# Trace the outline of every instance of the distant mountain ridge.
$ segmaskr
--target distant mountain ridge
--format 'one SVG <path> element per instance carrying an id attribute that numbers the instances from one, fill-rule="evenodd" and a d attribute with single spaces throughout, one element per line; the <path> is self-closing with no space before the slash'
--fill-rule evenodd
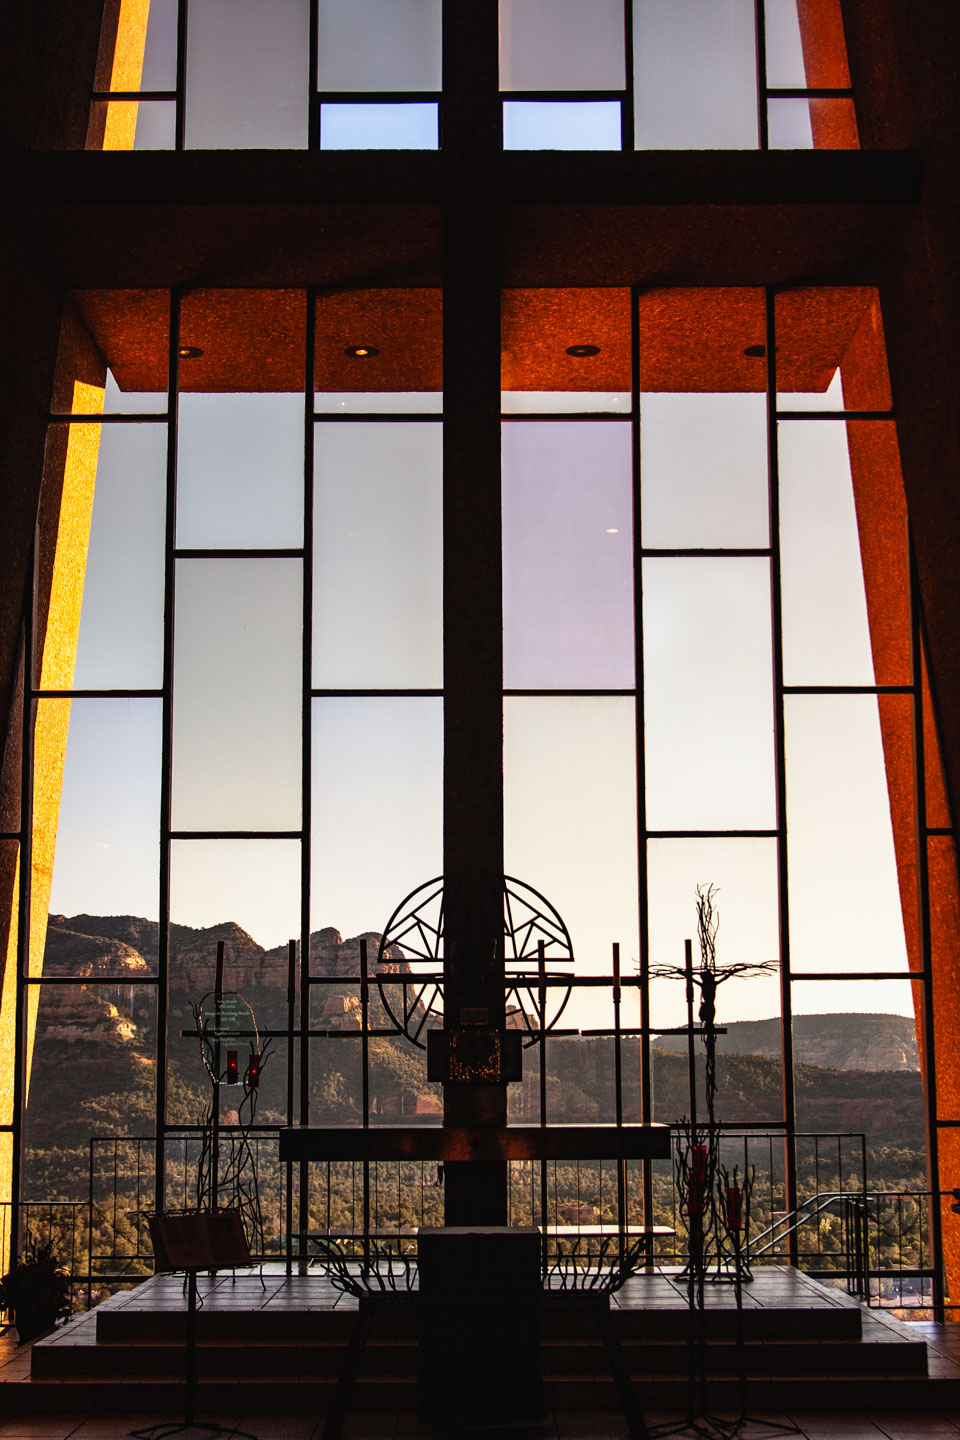
<path id="1" fill-rule="evenodd" d="M 794 1057 L 798 1063 L 842 1070 L 889 1071 L 920 1071 L 920 1062 L 915 1022 L 910 1017 L 890 1014 L 828 1013 L 795 1016 L 793 1020 Z M 718 1054 L 736 1054 L 778 1059 L 781 1048 L 781 1021 L 776 1018 L 725 1022 L 726 1034 L 718 1036 Z M 654 1039 L 654 1044 L 664 1050 L 681 1051 L 686 1049 L 686 1037 L 665 1035 Z"/>

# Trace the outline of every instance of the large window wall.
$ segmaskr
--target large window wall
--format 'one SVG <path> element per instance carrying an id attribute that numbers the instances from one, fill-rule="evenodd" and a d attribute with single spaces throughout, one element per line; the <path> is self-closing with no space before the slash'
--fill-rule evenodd
<path id="1" fill-rule="evenodd" d="M 443 569 L 443 465 L 439 291 L 80 292 L 68 319 L 51 429 L 24 710 L 29 804 L 8 822 L 2 860 L 19 871 L 19 921 L 8 932 L 20 965 L 23 1046 L 2 1133 L 22 1141 L 21 1198 L 69 1200 L 82 1194 L 89 1135 L 152 1133 L 171 1145 L 198 1128 L 205 1088 L 190 1008 L 212 986 L 217 941 L 226 943 L 226 982 L 249 997 L 267 1031 L 310 1016 L 292 1050 L 278 1032 L 260 1096 L 260 1125 L 307 1117 L 350 1123 L 390 1123 L 402 1115 L 437 1124 L 440 1100 L 406 1041 L 378 1036 L 365 1088 L 358 1049 L 360 938 L 371 945 L 404 894 L 443 869 Z M 845 1129 L 844 1093 L 818 1092 L 794 1043 L 796 1017 L 843 1013 L 915 1016 L 934 1146 L 908 1160 L 936 1175 L 937 1137 L 957 1128 L 938 1075 L 933 1016 L 945 996 L 956 875 L 913 581 L 879 304 L 870 289 L 513 290 L 503 293 L 502 503 L 505 869 L 555 904 L 571 934 L 577 974 L 598 981 L 566 1009 L 565 1030 L 632 1029 L 623 1062 L 633 1119 L 676 1120 L 683 1109 L 670 1058 L 687 1012 L 680 967 L 700 885 L 718 886 L 720 961 L 774 968 L 722 985 L 721 1024 L 768 1023 L 765 1078 L 721 1066 L 717 1113 L 725 1124 L 783 1132 Z M 551 1039 L 545 1065 L 558 1077 L 578 1043 L 577 1085 L 547 1087 L 546 1120 L 611 1121 L 617 1108 L 610 1037 Z M 56 1058 L 64 1034 L 83 1039 L 65 1106 Z M 888 1117 L 861 1104 L 858 1125 L 880 1149 Z M 510 1118 L 536 1118 L 537 1097 L 526 1083 Z M 608 982 L 614 941 L 628 985 L 622 998 Z M 12 1040 L 18 1021 L 13 986 L 2 1010 Z"/>
<path id="2" fill-rule="evenodd" d="M 592 0 L 500 0 L 500 82 L 503 99 L 503 146 L 507 150 L 850 149 L 859 145 L 838 0 Z M 105 24 L 92 104 L 88 144 L 91 148 L 188 149 L 245 148 L 355 150 L 437 149 L 442 143 L 442 0 L 283 0 L 266 8 L 248 0 L 153 0 L 147 5 L 110 8 Z"/>

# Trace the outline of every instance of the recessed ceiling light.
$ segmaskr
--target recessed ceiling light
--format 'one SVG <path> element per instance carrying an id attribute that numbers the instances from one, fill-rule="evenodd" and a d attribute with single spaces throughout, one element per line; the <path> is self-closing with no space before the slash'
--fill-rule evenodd
<path id="1" fill-rule="evenodd" d="M 351 358 L 369 358 L 378 355 L 379 351 L 376 347 L 364 345 L 356 345 L 346 347 L 344 354 Z"/>
<path id="2" fill-rule="evenodd" d="M 766 354 L 766 346 L 761 344 L 747 346 L 743 351 L 744 355 L 750 358 L 765 358 Z M 775 348 L 779 352 L 779 345 Z"/>
<path id="3" fill-rule="evenodd" d="M 614 535 L 619 533 L 619 528 L 608 528 L 606 531 L 607 534 Z"/>
<path id="4" fill-rule="evenodd" d="M 575 358 L 585 358 L 594 356 L 601 352 L 599 346 L 587 344 L 579 344 L 566 347 L 566 354 Z"/>
<path id="5" fill-rule="evenodd" d="M 182 359 L 187 359 L 198 358 L 202 356 L 203 352 L 202 348 L 188 345 L 181 345 L 178 350 L 178 356 Z"/>

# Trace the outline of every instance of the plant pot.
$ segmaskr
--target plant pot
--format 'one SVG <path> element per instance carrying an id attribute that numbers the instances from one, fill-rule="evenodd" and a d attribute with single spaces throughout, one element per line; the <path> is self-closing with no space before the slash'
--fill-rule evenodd
<path id="1" fill-rule="evenodd" d="M 22 1345 L 39 1337 L 55 1327 L 57 1315 L 55 1310 L 44 1307 L 27 1307 L 21 1306 L 16 1309 L 14 1316 L 18 1337 L 18 1344 Z"/>

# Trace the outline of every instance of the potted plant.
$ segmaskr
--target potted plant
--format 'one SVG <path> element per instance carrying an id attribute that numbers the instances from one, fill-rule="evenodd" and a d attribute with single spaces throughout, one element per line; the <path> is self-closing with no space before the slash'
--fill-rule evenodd
<path id="1" fill-rule="evenodd" d="M 13 1316 L 21 1345 L 54 1327 L 58 1319 L 67 1317 L 70 1313 L 69 1296 L 71 1283 L 50 1240 L 42 1243 L 28 1231 L 22 1256 L 10 1271 L 0 1278 L 0 1307 Z"/>

